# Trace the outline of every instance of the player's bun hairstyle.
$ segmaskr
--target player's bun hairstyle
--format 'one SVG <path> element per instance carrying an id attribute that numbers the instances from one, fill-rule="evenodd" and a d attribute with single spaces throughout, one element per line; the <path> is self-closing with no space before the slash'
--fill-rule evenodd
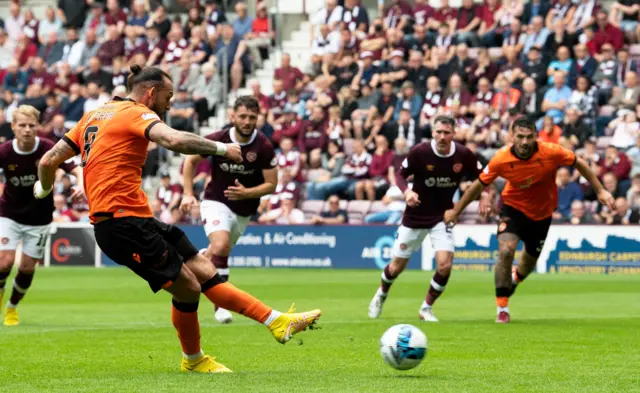
<path id="1" fill-rule="evenodd" d="M 16 115 L 21 115 L 30 118 L 34 120 L 39 124 L 40 120 L 40 111 L 34 107 L 30 105 L 21 105 L 16 109 L 14 111 L 12 117 L 12 122 L 15 123 L 16 121 Z"/>
<path id="2" fill-rule="evenodd" d="M 527 117 L 523 116 L 517 119 L 512 123 L 511 130 L 513 132 L 515 131 L 516 127 L 526 129 L 535 133 L 537 129 L 535 123 L 530 120 Z"/>
<path id="3" fill-rule="evenodd" d="M 434 125 L 438 123 L 453 127 L 455 127 L 455 121 L 452 117 L 445 115 L 440 115 L 436 117 L 434 121 Z"/>
<path id="4" fill-rule="evenodd" d="M 254 112 L 259 113 L 259 104 L 258 100 L 251 96 L 241 96 L 236 99 L 236 100 L 234 104 L 234 111 L 237 111 L 240 107 L 244 107 L 248 110 Z"/>
<path id="5" fill-rule="evenodd" d="M 140 85 L 145 85 L 145 88 L 155 87 L 163 84 L 165 78 L 171 80 L 171 77 L 165 72 L 159 68 L 155 67 L 144 67 L 144 68 L 137 64 L 132 64 L 130 68 L 131 73 L 128 78 L 127 85 L 128 90 L 131 91 Z"/>

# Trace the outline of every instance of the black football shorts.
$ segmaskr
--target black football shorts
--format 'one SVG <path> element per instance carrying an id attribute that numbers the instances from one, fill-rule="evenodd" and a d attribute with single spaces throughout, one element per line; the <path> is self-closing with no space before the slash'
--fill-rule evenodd
<path id="1" fill-rule="evenodd" d="M 540 254 L 544 245 L 551 223 L 552 217 L 537 221 L 527 217 L 524 213 L 519 210 L 507 205 L 503 205 L 500 214 L 498 229 L 498 235 L 505 233 L 511 233 L 516 235 L 524 242 L 525 250 L 530 256 L 537 258 Z"/>
<path id="2" fill-rule="evenodd" d="M 129 217 L 107 219 L 94 225 L 95 238 L 101 250 L 110 258 L 117 263 L 127 267 L 143 279 L 147 281 L 153 292 L 157 292 L 161 289 L 170 286 L 179 277 L 183 262 L 198 254 L 198 250 L 187 238 L 182 230 L 174 226 L 165 224 L 153 218 Z"/>

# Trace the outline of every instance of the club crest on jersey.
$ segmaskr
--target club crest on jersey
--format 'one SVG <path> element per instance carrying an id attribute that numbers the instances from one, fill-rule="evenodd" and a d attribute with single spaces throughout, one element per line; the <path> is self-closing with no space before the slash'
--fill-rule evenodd
<path id="1" fill-rule="evenodd" d="M 433 171 L 435 168 L 435 166 L 433 165 L 427 165 L 426 167 L 428 171 Z"/>
<path id="2" fill-rule="evenodd" d="M 453 165 L 453 171 L 456 173 L 460 173 L 463 167 L 464 166 L 460 163 L 458 163 Z"/>
<path id="3" fill-rule="evenodd" d="M 257 158 L 257 154 L 254 152 L 249 152 L 246 154 L 246 158 L 248 162 L 254 162 Z"/>

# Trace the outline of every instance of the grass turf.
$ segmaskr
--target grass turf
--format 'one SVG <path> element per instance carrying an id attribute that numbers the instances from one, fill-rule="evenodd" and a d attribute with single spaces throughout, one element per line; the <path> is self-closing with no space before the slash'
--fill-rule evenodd
<path id="1" fill-rule="evenodd" d="M 285 346 L 276 343 L 265 328 L 237 315 L 233 325 L 215 325 L 211 304 L 205 299 L 199 304 L 203 349 L 235 371 L 229 375 L 195 375 L 179 373 L 180 349 L 171 321 L 168 294 L 152 294 L 144 282 L 125 269 L 57 268 L 40 270 L 28 295 L 20 308 L 21 326 L 9 328 L 0 325 L 0 391 L 47 392 L 270 392 L 293 391 L 316 392 L 534 392 L 640 392 L 640 276 L 534 275 L 519 288 L 511 304 L 512 324 L 496 326 L 492 274 L 456 271 L 447 290 L 434 309 L 441 322 L 437 324 L 421 324 L 416 315 L 432 274 L 425 272 L 407 272 L 395 283 L 381 320 L 372 321 L 367 318 L 367 305 L 379 282 L 379 271 L 269 270 L 236 269 L 232 273 L 232 281 L 282 311 L 294 300 L 299 310 L 322 308 L 321 330 L 306 331 Z M 400 372 L 386 366 L 378 354 L 378 339 L 387 328 L 398 323 L 412 323 L 423 329 L 429 340 L 428 358 L 415 370 Z"/>

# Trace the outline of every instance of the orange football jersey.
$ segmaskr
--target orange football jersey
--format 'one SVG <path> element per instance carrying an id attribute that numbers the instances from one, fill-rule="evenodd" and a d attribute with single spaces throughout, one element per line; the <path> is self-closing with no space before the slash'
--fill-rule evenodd
<path id="1" fill-rule="evenodd" d="M 479 179 L 483 184 L 487 185 L 491 183 L 498 177 L 505 178 L 507 182 L 502 194 L 504 204 L 512 207 L 520 211 L 533 220 L 541 220 L 550 217 L 557 207 L 558 201 L 558 194 L 555 179 L 557 169 L 562 166 L 574 166 L 576 159 L 575 153 L 556 144 L 541 142 L 537 142 L 536 150 L 532 156 L 526 160 L 520 159 L 514 154 L 512 145 L 506 146 L 498 151 L 485 168 Z"/>
<path id="2" fill-rule="evenodd" d="M 98 217 L 123 217 L 127 216 L 146 217 L 153 217 L 145 192 L 142 189 L 142 169 L 147 157 L 148 133 L 151 127 L 161 121 L 157 114 L 144 105 L 128 99 L 116 98 L 105 105 L 84 115 L 78 124 L 62 138 L 82 157 L 84 185 L 89 205 L 92 223 Z"/>

